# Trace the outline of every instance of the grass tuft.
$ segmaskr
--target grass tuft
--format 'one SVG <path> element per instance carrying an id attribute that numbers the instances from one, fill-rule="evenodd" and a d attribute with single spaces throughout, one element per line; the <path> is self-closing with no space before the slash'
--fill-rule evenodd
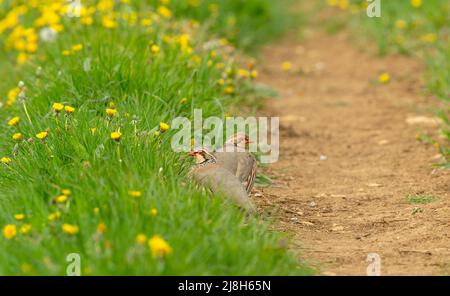
<path id="1" fill-rule="evenodd" d="M 437 198 L 433 196 L 429 195 L 408 195 L 407 198 L 408 203 L 413 204 L 428 204 L 434 202 Z"/>

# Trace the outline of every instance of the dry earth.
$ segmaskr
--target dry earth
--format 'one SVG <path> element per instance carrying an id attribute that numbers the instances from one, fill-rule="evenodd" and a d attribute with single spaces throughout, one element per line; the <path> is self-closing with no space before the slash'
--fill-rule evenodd
<path id="1" fill-rule="evenodd" d="M 423 95 L 423 65 L 403 56 L 378 57 L 372 53 L 355 48 L 345 32 L 333 35 L 312 31 L 304 40 L 298 41 L 291 36 L 264 49 L 262 57 L 263 66 L 260 81 L 279 90 L 279 98 L 271 100 L 263 114 L 281 117 L 281 137 L 280 159 L 265 172 L 275 180 L 271 187 L 261 190 L 255 199 L 259 207 L 266 211 L 275 208 L 280 222 L 279 227 L 293 236 L 294 244 L 301 247 L 302 257 L 326 275 L 366 275 L 367 255 L 373 252 L 381 255 L 382 275 L 441 275 L 450 273 L 450 172 L 431 166 L 442 161 L 435 146 L 419 142 L 416 138 L 417 133 L 431 132 L 437 137 L 438 124 L 426 111 L 438 101 Z M 412 204 L 406 198 L 410 196 L 433 196 L 433 201 L 427 204 Z M 385 70 L 392 76 L 390 84 L 382 85 L 377 83 L 378 75 Z M 279 67 L 285 61 L 291 61 L 294 67 L 289 73 Z"/>

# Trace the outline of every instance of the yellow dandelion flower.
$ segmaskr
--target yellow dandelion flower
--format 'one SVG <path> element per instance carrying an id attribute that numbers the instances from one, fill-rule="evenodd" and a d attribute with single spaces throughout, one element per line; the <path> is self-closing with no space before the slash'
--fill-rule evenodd
<path id="1" fill-rule="evenodd" d="M 14 117 L 8 121 L 7 124 L 10 126 L 17 126 L 19 124 L 20 120 L 20 118 L 18 117 Z"/>
<path id="2" fill-rule="evenodd" d="M 282 70 L 285 71 L 290 71 L 292 68 L 292 63 L 287 61 L 285 63 L 284 61 L 281 65 Z"/>
<path id="3" fill-rule="evenodd" d="M 182 52 L 186 53 L 190 53 L 191 50 L 189 46 L 190 41 L 190 37 L 189 34 L 182 34 L 178 37 L 178 41 L 180 45 Z"/>
<path id="4" fill-rule="evenodd" d="M 350 2 L 349 4 L 349 0 L 339 0 L 338 3 L 338 7 L 342 10 L 347 10 L 349 6 Z"/>
<path id="5" fill-rule="evenodd" d="M 64 105 L 60 103 L 55 103 L 52 105 L 52 109 L 56 112 L 58 113 L 64 109 Z"/>
<path id="6" fill-rule="evenodd" d="M 109 29 L 112 29 L 117 27 L 117 23 L 112 17 L 108 16 L 103 16 L 102 19 L 102 26 Z"/>
<path id="7" fill-rule="evenodd" d="M 49 26 L 55 31 L 58 32 L 58 33 L 63 31 L 64 30 L 64 26 L 61 24 L 53 24 Z"/>
<path id="8" fill-rule="evenodd" d="M 150 208 L 150 214 L 151 216 L 155 216 L 159 213 L 158 212 L 156 208 L 152 208 L 151 210 Z"/>
<path id="9" fill-rule="evenodd" d="M 422 0 L 410 0 L 411 6 L 415 8 L 418 8 L 422 6 L 423 2 Z"/>
<path id="10" fill-rule="evenodd" d="M 13 134 L 12 138 L 14 139 L 12 140 L 19 141 L 23 139 L 23 135 L 20 133 L 16 133 L 14 134 Z"/>
<path id="11" fill-rule="evenodd" d="M 38 44 L 35 42 L 29 42 L 26 46 L 26 51 L 30 53 L 34 53 L 36 52 L 38 48 Z"/>
<path id="12" fill-rule="evenodd" d="M 152 44 L 151 49 L 152 54 L 156 56 L 159 52 L 160 50 L 159 46 L 155 45 L 153 45 Z"/>
<path id="13" fill-rule="evenodd" d="M 6 157 L 2 157 L 0 160 L 0 162 L 6 165 L 9 165 L 12 161 L 10 158 L 5 156 Z"/>
<path id="14" fill-rule="evenodd" d="M 28 61 L 29 57 L 26 53 L 20 52 L 22 53 L 19 53 L 16 60 L 17 64 L 22 65 L 26 63 Z"/>
<path id="15" fill-rule="evenodd" d="M 235 93 L 235 90 L 233 86 L 229 86 L 227 87 L 226 87 L 224 91 L 225 93 L 226 94 L 231 95 Z"/>
<path id="16" fill-rule="evenodd" d="M 151 252 L 153 257 L 163 257 L 171 254 L 172 253 L 172 249 L 171 247 L 164 239 L 157 235 L 154 235 L 148 242 Z"/>
<path id="17" fill-rule="evenodd" d="M 73 53 L 69 50 L 63 50 L 62 53 L 63 56 L 69 56 Z"/>
<path id="18" fill-rule="evenodd" d="M 65 106 L 64 108 L 66 113 L 69 114 L 70 114 L 74 113 L 75 109 L 74 107 L 70 106 Z"/>
<path id="19" fill-rule="evenodd" d="M 112 0 L 99 0 L 97 6 L 98 10 L 102 12 L 113 10 L 114 6 L 114 1 Z"/>
<path id="20" fill-rule="evenodd" d="M 100 211 L 98 207 L 94 208 L 93 212 L 94 210 L 94 214 L 97 214 L 95 215 L 99 214 Z"/>
<path id="21" fill-rule="evenodd" d="M 436 42 L 438 38 L 437 34 L 433 33 L 427 33 L 429 34 L 422 35 L 420 38 L 421 41 L 427 43 L 434 43 Z"/>
<path id="22" fill-rule="evenodd" d="M 96 134 L 97 128 L 93 127 L 95 128 L 90 128 L 91 135 L 92 133 L 94 136 L 95 132 Z"/>
<path id="23" fill-rule="evenodd" d="M 390 80 L 390 74 L 386 72 L 385 72 L 381 74 L 380 74 L 378 78 L 379 83 L 383 83 L 384 84 L 389 82 Z"/>
<path id="24" fill-rule="evenodd" d="M 183 97 L 180 101 L 181 104 L 186 104 L 188 101 L 188 99 L 184 97 L 184 99 Z"/>
<path id="25" fill-rule="evenodd" d="M 158 14 L 165 18 L 170 18 L 172 16 L 172 12 L 165 6 L 159 6 L 157 10 Z"/>
<path id="26" fill-rule="evenodd" d="M 139 191 L 129 191 L 128 193 L 131 197 L 138 198 L 142 196 L 142 193 Z"/>
<path id="27" fill-rule="evenodd" d="M 223 86 L 225 83 L 224 79 L 219 79 L 218 78 L 217 83 L 219 86 Z"/>
<path id="28" fill-rule="evenodd" d="M 111 117 L 111 118 L 116 116 L 118 112 L 117 111 L 116 109 L 108 108 L 107 107 L 106 112 L 107 116 Z"/>
<path id="29" fill-rule="evenodd" d="M 102 234 L 106 232 L 107 227 L 106 227 L 105 223 L 99 223 L 97 226 L 97 232 Z"/>
<path id="30" fill-rule="evenodd" d="M 111 135 L 111 139 L 118 142 L 119 141 L 121 140 L 122 136 L 122 134 L 118 131 L 114 132 L 112 132 Z"/>
<path id="31" fill-rule="evenodd" d="M 41 132 L 37 134 L 36 133 L 36 137 L 41 140 L 45 140 L 47 137 L 48 136 L 48 132 L 46 131 L 42 132 Z"/>
<path id="32" fill-rule="evenodd" d="M 165 132 L 169 130 L 170 129 L 170 125 L 168 125 L 168 124 L 164 122 L 160 122 L 159 127 L 161 132 Z"/>
<path id="33" fill-rule="evenodd" d="M 80 20 L 83 25 L 85 25 L 89 26 L 93 24 L 93 18 L 90 16 L 85 16 L 80 18 L 82 19 Z"/>
<path id="34" fill-rule="evenodd" d="M 227 68 L 225 71 L 225 72 L 229 78 L 235 77 L 234 76 L 236 73 L 234 69 L 232 68 Z"/>
<path id="35" fill-rule="evenodd" d="M 17 231 L 16 226 L 17 225 L 11 224 L 7 224 L 3 229 L 3 234 L 6 239 L 11 239 L 16 236 Z"/>
<path id="36" fill-rule="evenodd" d="M 332 7 L 334 7 L 338 5 L 338 0 L 327 0 L 328 5 Z"/>
<path id="37" fill-rule="evenodd" d="M 237 73 L 238 77 L 244 78 L 248 78 L 250 75 L 249 71 L 245 69 L 238 69 Z"/>
<path id="38" fill-rule="evenodd" d="M 76 235 L 79 231 L 79 230 L 78 226 L 65 223 L 62 226 L 62 228 L 63 232 L 69 235 Z"/>
<path id="39" fill-rule="evenodd" d="M 69 197 L 69 195 L 70 197 L 72 193 L 70 189 L 63 189 L 62 192 L 62 194 Z"/>
<path id="40" fill-rule="evenodd" d="M 22 233 L 24 235 L 28 234 L 30 231 L 32 227 L 32 225 L 30 224 L 25 224 L 21 226 L 20 229 L 20 233 Z"/>
<path id="41" fill-rule="evenodd" d="M 405 29 L 407 26 L 407 22 L 405 20 L 401 19 L 400 19 L 396 21 L 395 24 L 396 28 L 401 29 Z"/>
<path id="42" fill-rule="evenodd" d="M 25 219 L 25 215 L 21 213 L 17 214 L 14 215 L 15 220 L 20 221 L 24 220 Z"/>
<path id="43" fill-rule="evenodd" d="M 66 202 L 68 198 L 68 196 L 64 195 L 59 195 L 61 196 L 56 196 L 58 197 L 54 198 L 54 202 L 60 204 L 61 204 Z"/>
<path id="44" fill-rule="evenodd" d="M 136 243 L 140 245 L 144 245 L 147 241 L 147 238 L 145 234 L 138 234 L 136 237 Z"/>
<path id="45" fill-rule="evenodd" d="M 152 25 L 153 21 L 149 18 L 146 18 L 141 20 L 141 25 L 145 27 L 148 27 Z"/>
<path id="46" fill-rule="evenodd" d="M 83 49 L 83 45 L 81 44 L 76 44 L 72 46 L 72 51 L 77 52 L 82 50 Z"/>
<path id="47" fill-rule="evenodd" d="M 61 214 L 59 211 L 56 211 L 56 212 L 49 214 L 48 217 L 47 216 L 49 222 L 51 222 L 60 218 Z"/>
<path id="48" fill-rule="evenodd" d="M 220 38 L 219 43 L 221 44 L 219 45 L 226 46 L 231 43 L 225 38 Z"/>
<path id="49" fill-rule="evenodd" d="M 16 87 L 17 88 L 14 88 L 9 91 L 8 92 L 7 97 L 8 105 L 11 106 L 16 100 L 20 92 L 20 88 Z"/>
<path id="50" fill-rule="evenodd" d="M 258 72 L 257 70 L 252 70 L 250 73 L 250 77 L 253 79 L 257 78 L 259 73 Z"/>

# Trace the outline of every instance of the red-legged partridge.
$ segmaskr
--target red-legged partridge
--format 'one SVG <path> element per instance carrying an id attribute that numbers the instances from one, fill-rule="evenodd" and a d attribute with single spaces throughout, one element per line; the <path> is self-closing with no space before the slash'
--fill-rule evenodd
<path id="1" fill-rule="evenodd" d="M 236 134 L 231 139 L 227 140 L 224 147 L 218 151 L 213 153 L 218 163 L 219 163 L 237 177 L 241 182 L 249 195 L 255 183 L 257 165 L 256 159 L 250 153 L 245 150 L 246 146 L 249 142 L 249 138 L 243 134 Z"/>
<path id="2" fill-rule="evenodd" d="M 216 159 L 214 155 L 204 150 L 192 152 L 191 155 L 195 156 L 197 164 L 193 168 L 190 173 L 193 178 L 200 184 L 208 188 L 214 193 L 221 192 L 241 207 L 251 212 L 255 211 L 255 207 L 248 196 L 238 178 L 234 175 L 220 163 Z"/>

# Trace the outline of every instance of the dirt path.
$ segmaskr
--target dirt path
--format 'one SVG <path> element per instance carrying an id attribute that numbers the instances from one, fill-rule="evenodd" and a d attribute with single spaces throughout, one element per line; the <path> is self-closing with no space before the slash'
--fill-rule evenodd
<path id="1" fill-rule="evenodd" d="M 273 185 L 261 191 L 264 196 L 255 198 L 259 206 L 267 210 L 276 207 L 282 230 L 292 233 L 296 243 L 301 244 L 303 257 L 325 274 L 350 275 L 365 275 L 367 266 L 366 259 L 369 253 L 374 252 L 381 255 L 382 275 L 405 274 L 450 274 L 450 173 L 430 166 L 440 161 L 436 147 L 418 142 L 415 138 L 419 131 L 437 131 L 435 124 L 427 121 L 417 124 L 407 123 L 407 119 L 421 121 L 420 116 L 430 116 L 422 113 L 435 99 L 425 99 L 420 93 L 423 68 L 415 62 L 402 56 L 379 58 L 354 47 L 345 34 L 332 35 L 316 32 L 302 41 L 294 41 L 290 38 L 268 47 L 263 51 L 261 81 L 279 90 L 281 98 L 270 101 L 265 114 L 281 117 L 281 143 L 280 160 L 269 168 L 267 174 L 275 178 Z M 407 201 L 407 195 L 431 196 L 435 199 L 427 204 L 413 204 Z M 383 69 L 390 73 L 392 80 L 387 86 L 374 83 Z M 280 65 L 285 61 L 291 61 L 294 66 L 292 71 L 288 73 L 281 70 Z"/>

